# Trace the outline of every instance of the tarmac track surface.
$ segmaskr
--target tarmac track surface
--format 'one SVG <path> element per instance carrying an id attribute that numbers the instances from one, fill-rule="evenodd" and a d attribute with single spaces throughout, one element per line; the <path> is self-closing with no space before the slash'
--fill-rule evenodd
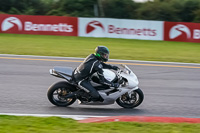
<path id="1" fill-rule="evenodd" d="M 126 115 L 139 116 L 156 116 L 179 117 L 187 117 L 200 118 L 200 64 L 165 63 L 159 62 L 124 61 L 112 60 L 109 63 L 117 65 L 123 63 L 128 65 L 135 73 L 138 77 L 140 82 L 140 88 L 144 91 L 145 98 L 142 104 L 138 107 L 134 109 L 126 109 L 122 108 L 116 104 L 103 106 L 92 106 L 80 105 L 76 102 L 72 105 L 68 107 L 56 107 L 49 102 L 47 98 L 47 90 L 50 85 L 58 81 L 64 80 L 49 75 L 49 69 L 53 68 L 53 66 L 66 66 L 76 68 L 84 59 L 70 58 L 49 57 L 29 56 L 0 55 L 0 113 L 38 114 L 70 115 L 110 116 Z"/>

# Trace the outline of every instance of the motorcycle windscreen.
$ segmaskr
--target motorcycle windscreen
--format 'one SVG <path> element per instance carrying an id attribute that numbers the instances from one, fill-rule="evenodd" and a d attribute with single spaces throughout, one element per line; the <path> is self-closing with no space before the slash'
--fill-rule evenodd
<path id="1" fill-rule="evenodd" d="M 103 71 L 103 74 L 105 78 L 106 79 L 111 82 L 116 78 L 116 74 L 112 71 L 107 69 L 103 69 L 104 73 Z"/>

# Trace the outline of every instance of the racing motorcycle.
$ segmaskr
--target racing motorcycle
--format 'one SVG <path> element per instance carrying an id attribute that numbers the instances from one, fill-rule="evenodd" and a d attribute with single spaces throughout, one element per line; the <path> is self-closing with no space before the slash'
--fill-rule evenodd
<path id="1" fill-rule="evenodd" d="M 79 101 L 79 104 L 84 105 L 106 105 L 113 104 L 116 102 L 120 106 L 124 108 L 133 108 L 139 106 L 142 102 L 144 98 L 144 95 L 142 91 L 138 86 L 139 82 L 137 76 L 125 65 L 121 65 L 117 71 L 113 71 L 108 69 L 103 69 L 103 74 L 106 79 L 111 82 L 118 83 L 116 82 L 120 83 L 120 84 L 119 88 L 113 88 L 106 85 L 103 85 L 99 83 L 99 78 L 96 72 L 90 77 L 90 81 L 92 85 L 98 92 L 103 100 L 104 101 L 92 101 L 90 94 L 85 91 L 78 86 L 73 80 L 72 75 L 73 69 L 70 67 L 53 67 L 55 68 L 49 70 L 51 75 L 56 76 L 56 77 L 65 79 L 65 81 L 61 81 L 54 84 L 49 87 L 48 90 L 47 95 L 50 102 L 55 105 L 64 107 L 68 106 L 72 104 L 77 100 Z"/>

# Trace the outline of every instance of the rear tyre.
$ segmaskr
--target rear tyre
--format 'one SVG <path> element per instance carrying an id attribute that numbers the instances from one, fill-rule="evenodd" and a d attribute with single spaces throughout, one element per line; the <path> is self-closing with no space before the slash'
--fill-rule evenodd
<path id="1" fill-rule="evenodd" d="M 52 85 L 48 88 L 47 96 L 50 102 L 55 105 L 58 106 L 64 107 L 68 106 L 72 104 L 76 101 L 76 100 L 75 96 L 74 98 L 64 98 L 70 94 L 72 94 L 73 91 L 77 89 L 73 86 L 64 81 L 62 81 L 57 83 L 56 83 Z"/>
<path id="2" fill-rule="evenodd" d="M 117 99 L 116 101 L 118 105 L 124 108 L 134 108 L 138 106 L 143 102 L 144 96 L 144 95 L 141 89 L 139 87 L 139 89 L 132 91 L 131 94 L 126 93 Z"/>

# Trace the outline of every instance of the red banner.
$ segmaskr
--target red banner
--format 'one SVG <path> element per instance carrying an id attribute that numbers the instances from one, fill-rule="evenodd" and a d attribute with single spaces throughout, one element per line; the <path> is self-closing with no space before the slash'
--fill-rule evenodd
<path id="1" fill-rule="evenodd" d="M 78 18 L 74 17 L 69 17 L 49 16 L 41 16 L 21 15 L 16 15 L 0 14 L 0 33 L 6 33 L 25 34 L 31 34 L 50 35 L 54 35 L 73 36 L 77 36 L 78 34 Z"/>
<path id="2" fill-rule="evenodd" d="M 200 42 L 200 24 L 198 23 L 193 23 L 177 22 L 164 22 L 164 40 L 167 41 L 173 41 L 190 42 Z"/>

